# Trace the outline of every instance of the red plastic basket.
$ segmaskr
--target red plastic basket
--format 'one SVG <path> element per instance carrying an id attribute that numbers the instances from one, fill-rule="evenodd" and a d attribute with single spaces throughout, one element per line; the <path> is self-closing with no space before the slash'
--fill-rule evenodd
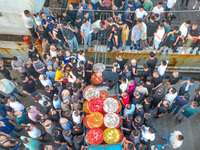
<path id="1" fill-rule="evenodd" d="M 103 81 L 102 77 L 97 77 L 97 74 L 96 76 L 97 73 L 94 73 L 91 78 L 91 80 L 94 84 L 98 85 L 102 83 Z"/>
<path id="2" fill-rule="evenodd" d="M 99 128 L 93 128 L 90 130 L 89 131 L 86 136 L 88 142 L 91 144 L 97 145 L 102 143 L 103 141 L 103 131 Z"/>
<path id="3" fill-rule="evenodd" d="M 87 106 L 88 110 L 92 111 L 93 112 L 100 112 L 103 108 L 103 101 L 99 98 L 94 98 L 89 101 Z"/>
<path id="4" fill-rule="evenodd" d="M 98 91 L 100 92 L 100 99 L 104 100 L 103 101 L 109 97 L 108 93 L 104 90 L 102 90 Z"/>

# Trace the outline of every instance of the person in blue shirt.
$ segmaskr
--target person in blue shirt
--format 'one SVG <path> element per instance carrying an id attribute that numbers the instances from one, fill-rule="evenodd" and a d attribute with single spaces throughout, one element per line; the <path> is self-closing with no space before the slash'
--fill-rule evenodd
<path id="1" fill-rule="evenodd" d="M 173 104 L 171 108 L 171 110 L 170 108 L 168 112 L 170 113 L 173 112 L 174 108 L 175 109 L 174 114 L 175 115 L 179 112 L 180 108 L 181 108 L 185 105 L 189 103 L 190 99 L 189 100 L 190 96 L 187 92 L 184 96 L 177 96 L 176 100 Z"/>
<path id="2" fill-rule="evenodd" d="M 159 150 L 164 149 L 164 146 L 160 145 L 153 145 L 148 149 L 151 150 Z"/>
<path id="3" fill-rule="evenodd" d="M 124 110 L 124 115 L 123 116 L 125 117 L 129 115 L 129 114 L 133 115 L 135 110 L 135 105 L 133 104 L 127 104 Z"/>
<path id="4" fill-rule="evenodd" d="M 53 27 L 54 21 L 49 15 L 48 18 L 44 12 L 42 12 L 41 15 L 42 21 L 41 21 L 43 26 L 49 30 L 50 32 L 49 33 L 52 41 L 55 46 L 56 44 L 55 40 L 54 42 L 53 31 Z"/>
<path id="5" fill-rule="evenodd" d="M 53 83 L 56 83 L 55 79 L 54 81 L 55 75 L 55 73 L 57 72 L 53 71 L 53 67 L 51 66 L 47 66 L 47 70 L 48 70 L 46 73 L 46 74 Z"/>
<path id="6" fill-rule="evenodd" d="M 91 24 L 86 18 L 85 20 L 84 18 L 83 23 L 81 27 L 81 35 L 84 40 L 84 47 L 86 52 L 87 50 L 87 44 L 89 47 L 93 47 L 91 44 L 91 40 L 92 36 L 91 35 L 91 31 L 93 31 L 92 26 L 91 28 Z"/>
<path id="7" fill-rule="evenodd" d="M 47 17 L 45 13 L 41 13 L 42 23 L 42 25 L 48 28 L 51 32 L 52 34 L 53 28 L 53 23 L 54 23 L 53 19 L 49 16 Z"/>
<path id="8" fill-rule="evenodd" d="M 198 107 L 197 109 L 198 103 L 195 101 L 193 101 L 191 105 L 192 106 L 187 106 L 184 108 L 183 108 L 181 113 L 180 114 L 176 119 L 179 123 L 180 123 L 188 118 L 190 118 L 190 117 L 198 112 Z"/>
<path id="9" fill-rule="evenodd" d="M 169 32 L 166 37 L 166 40 L 163 47 L 161 52 L 160 53 L 161 55 L 164 51 L 166 47 L 167 48 L 166 52 L 167 56 L 168 54 L 169 49 L 176 45 L 179 40 L 180 36 L 181 36 L 181 32 L 179 31 L 179 27 L 177 26 L 175 26 L 173 30 L 174 31 Z"/>
<path id="10" fill-rule="evenodd" d="M 135 6 L 134 6 L 132 1 L 129 1 L 128 4 L 128 8 L 124 10 L 126 10 L 123 17 L 123 22 L 126 23 L 127 23 L 127 19 L 130 20 L 130 19 L 134 19 L 134 14 Z M 131 14 L 131 18 L 130 16 Z"/>
<path id="11" fill-rule="evenodd" d="M 62 102 L 58 96 L 58 95 L 55 94 L 53 98 L 53 105 L 55 109 L 61 109 L 61 102 Z"/>
<path id="12" fill-rule="evenodd" d="M 139 8 L 141 6 L 141 2 L 138 0 L 134 0 L 133 3 L 135 7 L 135 9 Z"/>
<path id="13" fill-rule="evenodd" d="M 72 130 L 73 124 L 72 122 L 67 119 L 63 117 L 61 117 L 59 122 L 60 122 L 61 127 L 65 130 Z"/>
<path id="14" fill-rule="evenodd" d="M 184 81 L 179 84 L 179 85 L 183 85 L 182 86 L 179 91 L 179 94 L 177 95 L 183 95 L 187 93 L 192 89 L 194 88 L 194 80 L 190 78 L 190 79 Z"/>
<path id="15" fill-rule="evenodd" d="M 15 133 L 13 132 L 18 132 L 22 130 L 15 127 L 17 125 L 15 123 L 7 118 L 2 118 L 0 121 L 0 131 L 10 135 L 10 136 L 15 138 L 19 136 Z"/>

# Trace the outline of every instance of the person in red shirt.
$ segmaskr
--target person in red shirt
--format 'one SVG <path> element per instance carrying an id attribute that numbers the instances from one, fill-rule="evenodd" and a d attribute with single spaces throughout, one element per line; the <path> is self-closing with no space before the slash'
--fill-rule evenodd
<path id="1" fill-rule="evenodd" d="M 124 92 L 121 94 L 122 98 L 120 98 L 120 100 L 123 106 L 124 109 L 125 107 L 129 102 L 129 97 L 128 93 Z"/>

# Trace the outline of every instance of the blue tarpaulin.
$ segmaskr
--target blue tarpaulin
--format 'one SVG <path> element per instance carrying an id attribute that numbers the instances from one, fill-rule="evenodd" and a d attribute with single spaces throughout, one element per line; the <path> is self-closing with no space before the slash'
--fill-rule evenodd
<path id="1" fill-rule="evenodd" d="M 116 144 L 110 145 L 107 144 L 94 146 L 89 146 L 85 147 L 88 149 L 86 150 L 122 150 L 122 144 L 120 143 Z"/>

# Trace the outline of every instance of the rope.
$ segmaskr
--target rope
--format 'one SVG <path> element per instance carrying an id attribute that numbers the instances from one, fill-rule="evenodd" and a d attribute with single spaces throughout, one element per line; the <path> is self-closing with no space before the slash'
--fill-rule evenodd
<path id="1" fill-rule="evenodd" d="M 120 100 L 119 91 L 118 81 L 117 83 L 117 87 L 118 99 L 121 104 Z M 120 111 L 120 116 L 122 116 L 122 108 Z M 123 123 L 122 122 L 121 127 L 123 127 Z M 122 132 L 123 134 L 123 130 L 121 130 Z"/>

